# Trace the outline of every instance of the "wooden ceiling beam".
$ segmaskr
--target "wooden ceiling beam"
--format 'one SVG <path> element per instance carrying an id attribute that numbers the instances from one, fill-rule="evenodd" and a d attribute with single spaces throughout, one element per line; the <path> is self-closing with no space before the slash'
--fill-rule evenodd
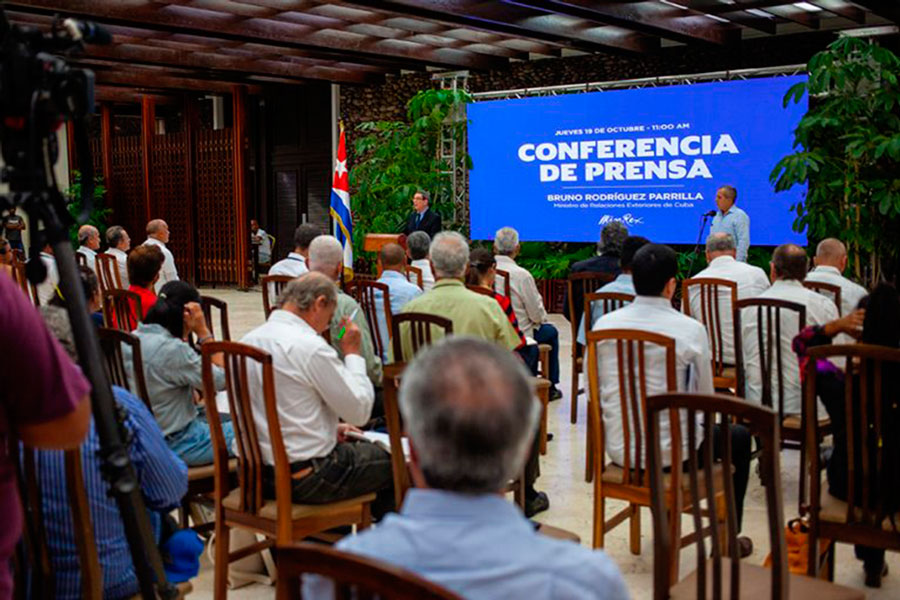
<path id="1" fill-rule="evenodd" d="M 877 15 L 892 21 L 896 24 L 900 25 L 900 5 L 896 2 L 892 0 L 852 0 L 854 4 L 866 9 Z"/>
<path id="2" fill-rule="evenodd" d="M 836 16 L 842 17 L 860 24 L 865 24 L 865 11 L 858 7 L 851 4 L 844 0 L 806 0 L 807 2 L 824 10 Z"/>
<path id="3" fill-rule="evenodd" d="M 111 70 L 95 70 L 97 85 L 108 87 L 112 86 L 153 90 L 191 91 L 214 93 L 230 93 L 234 86 L 234 82 L 208 80 L 197 77 L 185 77 L 173 75 L 165 71 L 155 72 L 146 72 L 146 70 L 131 70 L 127 71 Z M 257 94 L 262 93 L 263 86 L 250 82 L 250 93 Z"/>
<path id="4" fill-rule="evenodd" d="M 807 11 L 803 9 L 795 7 L 791 4 L 784 6 L 773 6 L 763 9 L 766 12 L 812 29 L 819 29 L 820 19 L 817 13 Z"/>
<path id="5" fill-rule="evenodd" d="M 694 10 L 726 19 L 734 24 L 760 31 L 770 35 L 775 35 L 777 31 L 777 25 L 778 19 L 772 15 L 771 18 L 757 15 L 741 10 L 735 10 L 733 5 L 727 6 L 730 12 L 720 13 L 717 11 L 724 6 L 719 0 L 680 0 L 684 5 Z"/>
<path id="6" fill-rule="evenodd" d="M 97 103 L 139 104 L 142 95 L 148 95 L 145 90 L 138 88 L 107 86 L 108 85 L 98 85 L 95 89 L 95 99 Z M 172 95 L 164 94 L 149 94 L 156 105 L 177 105 L 182 103 L 181 96 L 174 93 Z"/>

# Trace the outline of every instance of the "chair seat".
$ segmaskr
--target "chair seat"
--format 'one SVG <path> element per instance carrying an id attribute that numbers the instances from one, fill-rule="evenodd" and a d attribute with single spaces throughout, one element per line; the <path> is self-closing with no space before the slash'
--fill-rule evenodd
<path id="1" fill-rule="evenodd" d="M 798 414 L 792 414 L 787 416 L 786 416 L 782 422 L 782 429 L 801 430 L 801 416 Z M 819 420 L 819 428 L 829 427 L 831 423 L 829 418 L 824 418 Z"/>
<path id="2" fill-rule="evenodd" d="M 369 503 L 375 500 L 375 494 L 371 493 L 346 500 L 324 504 L 291 504 L 291 516 L 292 520 L 330 514 L 347 510 L 364 503 Z M 221 501 L 224 507 L 231 510 L 240 510 L 240 488 L 235 488 Z M 275 520 L 277 515 L 277 505 L 275 500 L 266 500 L 257 515 L 266 519 Z"/>
<path id="3" fill-rule="evenodd" d="M 818 600 L 863 600 L 866 594 L 861 590 L 846 587 L 818 579 L 794 574 L 788 574 L 789 597 L 793 600 L 809 599 Z M 767 598 L 771 596 L 771 569 L 751 564 L 746 561 L 740 561 L 740 582 L 739 597 L 744 598 Z M 670 589 L 670 600 L 686 599 L 695 600 L 697 596 L 697 571 L 694 571 Z M 727 559 L 722 561 L 723 599 L 730 598 L 730 588 L 729 584 L 731 563 Z M 712 598 L 712 561 L 707 561 L 707 583 L 706 598 Z"/>
<path id="4" fill-rule="evenodd" d="M 188 468 L 188 482 L 209 478 L 213 478 L 215 474 L 214 464 L 207 464 L 209 465 L 193 466 Z M 228 463 L 229 471 L 234 472 L 236 471 L 238 463 L 236 458 L 231 458 Z"/>
<path id="5" fill-rule="evenodd" d="M 820 495 L 820 500 L 821 510 L 819 514 L 820 520 L 824 522 L 841 524 L 847 522 L 848 503 L 833 496 L 826 490 L 827 486 L 823 486 Z M 890 518 L 885 518 L 882 524 L 882 530 L 890 532 L 895 531 Z M 862 518 L 862 511 L 856 507 L 854 516 L 857 520 Z M 894 517 L 898 530 L 900 530 L 900 513 L 896 513 Z"/>
<path id="6" fill-rule="evenodd" d="M 606 465 L 601 478 L 604 483 L 609 483 L 622 484 L 624 474 L 624 470 L 621 466 L 611 463 Z M 713 480 L 717 490 L 721 489 L 722 473 L 722 463 L 715 463 L 713 466 Z M 703 470 L 698 470 L 698 477 L 699 491 L 701 496 L 705 495 L 705 479 Z M 682 474 L 682 488 L 687 492 L 690 488 L 690 480 L 688 471 Z M 666 488 L 670 487 L 671 473 L 667 472 L 663 474 L 663 483 Z M 632 476 L 636 475 L 635 470 L 632 470 Z"/>

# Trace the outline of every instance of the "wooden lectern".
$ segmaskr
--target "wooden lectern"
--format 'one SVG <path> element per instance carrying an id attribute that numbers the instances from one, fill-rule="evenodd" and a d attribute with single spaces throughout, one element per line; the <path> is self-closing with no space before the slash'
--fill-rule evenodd
<path id="1" fill-rule="evenodd" d="M 380 278 L 382 271 L 382 267 L 380 261 L 380 251 L 382 247 L 390 243 L 395 243 L 401 245 L 405 250 L 406 246 L 406 235 L 402 234 L 378 234 L 370 233 L 365 236 L 363 250 L 376 253 L 377 261 L 377 273 Z"/>

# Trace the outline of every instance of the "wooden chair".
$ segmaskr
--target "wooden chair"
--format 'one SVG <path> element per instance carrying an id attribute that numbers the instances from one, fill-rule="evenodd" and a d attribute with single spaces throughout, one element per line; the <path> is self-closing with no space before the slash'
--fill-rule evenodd
<path id="1" fill-rule="evenodd" d="M 567 281 L 567 290 L 568 308 L 572 342 L 571 347 L 572 376 L 570 401 L 571 405 L 570 422 L 574 425 L 577 421 L 578 403 L 578 395 L 584 391 L 579 385 L 579 376 L 583 371 L 583 352 L 576 341 L 580 324 L 584 314 L 586 304 L 583 302 L 579 303 L 575 300 L 575 296 L 583 298 L 588 293 L 595 291 L 613 279 L 612 275 L 595 272 L 580 272 L 570 274 Z"/>
<path id="2" fill-rule="evenodd" d="M 848 469 L 846 473 L 846 502 L 835 497 L 821 483 L 821 457 L 817 449 L 826 432 L 815 419 L 808 419 L 805 430 L 805 443 L 809 446 L 810 502 L 810 523 L 809 542 L 811 550 L 819 547 L 819 540 L 829 540 L 826 558 L 828 578 L 833 581 L 836 542 L 859 544 L 896 551 L 900 550 L 900 511 L 892 512 L 877 491 L 896 487 L 896 465 L 885 464 L 885 454 L 892 449 L 896 452 L 896 430 L 887 419 L 897 412 L 889 406 L 896 401 L 900 381 L 896 375 L 900 370 L 900 350 L 875 345 L 853 344 L 820 346 L 808 349 L 807 378 L 805 401 L 807 414 L 814 410 L 817 402 L 816 363 L 818 359 L 829 359 L 837 365 L 844 359 L 851 366 L 845 379 L 846 451 Z M 809 575 L 818 576 L 822 565 L 814 552 L 809 552 Z M 888 387 L 884 384 L 892 380 L 895 385 Z M 893 438 L 885 444 L 885 438 Z"/>
<path id="3" fill-rule="evenodd" d="M 397 567 L 368 558 L 343 552 L 317 544 L 301 543 L 277 547 L 275 554 L 278 576 L 276 592 L 276 600 L 301 600 L 302 574 L 315 574 L 333 580 L 337 598 L 381 598 L 387 600 L 459 600 L 459 596 L 415 574 Z"/>
<path id="4" fill-rule="evenodd" d="M 123 285 L 116 257 L 105 253 L 98 252 L 96 256 L 97 274 L 101 291 L 116 289 L 125 289 Z"/>
<path id="5" fill-rule="evenodd" d="M 654 600 L 689 598 L 758 598 L 860 599 L 865 596 L 862 592 L 838 586 L 819 580 L 789 573 L 785 537 L 779 454 L 780 446 L 778 416 L 769 408 L 752 405 L 731 396 L 684 394 L 650 396 L 646 401 L 648 433 L 647 437 L 654 536 Z M 713 427 L 715 423 L 727 423 L 734 420 L 744 423 L 760 441 L 762 449 L 759 464 L 765 492 L 772 563 L 771 568 L 761 567 L 739 559 L 737 513 L 732 478 L 727 470 L 715 469 L 716 464 L 732 464 L 731 435 L 720 435 L 718 442 L 720 461 L 714 463 Z M 659 432 L 661 413 L 671 416 L 673 411 L 687 411 L 687 433 L 686 470 L 675 468 L 664 474 Z M 680 537 L 681 515 L 673 507 L 683 507 L 692 515 L 695 530 L 697 570 L 682 580 L 677 582 L 680 547 L 672 542 Z M 726 513 L 725 520 L 709 519 L 710 551 L 707 555 L 704 535 L 696 535 L 703 530 L 704 516 L 711 513 L 711 507 L 723 505 Z M 673 443 L 672 464 L 681 464 L 682 446 Z M 702 428 L 704 442 L 698 450 L 698 430 Z M 724 489 L 724 504 L 717 495 L 717 489 Z"/>
<path id="6" fill-rule="evenodd" d="M 424 290 L 423 277 L 423 273 L 421 268 L 415 267 L 411 265 L 406 265 L 405 269 L 405 273 L 408 280 L 416 284 L 419 288 Z M 414 277 L 415 281 L 411 278 Z"/>
<path id="7" fill-rule="evenodd" d="M 649 507 L 651 503 L 649 473 L 642 461 L 647 432 L 646 415 L 647 384 L 645 359 L 647 351 L 654 348 L 665 352 L 665 369 L 666 387 L 669 392 L 677 391 L 676 373 L 675 340 L 663 335 L 636 330 L 618 329 L 614 330 L 591 331 L 586 334 L 587 368 L 589 395 L 589 417 L 592 423 L 594 507 L 593 548 L 603 547 L 605 533 L 626 519 L 630 519 L 630 551 L 636 555 L 640 554 L 640 506 Z M 601 343 L 616 344 L 616 369 L 610 368 L 610 372 L 618 373 L 621 420 L 625 451 L 623 465 L 605 464 L 605 446 L 602 408 L 600 404 L 600 384 L 598 364 L 599 347 Z M 673 454 L 670 464 L 681 464 L 678 449 L 681 443 L 680 420 L 677 411 L 673 410 L 670 415 Z M 608 520 L 604 519 L 606 498 L 624 500 L 628 506 Z M 684 506 L 672 504 L 671 508 L 679 515 Z M 681 540 L 679 528 L 677 539 Z"/>
<path id="8" fill-rule="evenodd" d="M 808 289 L 812 290 L 833 300 L 837 308 L 839 316 L 842 316 L 842 291 L 840 286 L 816 281 L 804 280 L 803 285 Z"/>
<path id="9" fill-rule="evenodd" d="M 205 318 L 208 329 L 213 335 L 217 335 L 223 341 L 231 341 L 230 333 L 227 302 L 217 298 L 210 296 L 201 295 L 200 302 Z M 219 311 L 219 335 L 217 331 L 213 321 L 212 315 L 214 309 Z"/>
<path id="10" fill-rule="evenodd" d="M 141 299 L 139 295 L 131 291 L 119 289 L 109 289 L 102 292 L 102 309 L 105 327 L 114 328 L 129 332 L 135 329 L 142 320 L 143 313 Z"/>
<path id="11" fill-rule="evenodd" d="M 510 273 L 505 270 L 497 268 L 495 270 L 496 274 L 495 281 L 499 279 L 501 283 L 502 287 L 503 293 L 506 297 L 511 298 L 511 290 Z M 496 281 L 495 286 L 496 288 Z"/>
<path id="12" fill-rule="evenodd" d="M 140 398 L 151 412 L 153 412 L 147 388 L 143 366 L 140 339 L 131 333 L 117 329 L 106 327 L 102 327 L 97 330 L 102 351 L 105 359 L 104 363 L 112 385 L 116 385 L 128 390 Z M 126 346 L 130 348 L 132 365 L 133 381 L 128 376 L 128 369 L 123 351 Z"/>
<path id="13" fill-rule="evenodd" d="M 737 369 L 734 355 L 726 357 L 724 348 L 727 338 L 731 336 L 733 349 L 741 342 L 740 331 L 735 328 L 734 312 L 737 301 L 737 282 L 715 278 L 691 278 L 682 281 L 682 306 L 685 314 L 701 322 L 707 330 L 711 350 L 714 385 L 715 390 L 737 390 Z M 693 314 L 690 300 L 692 290 L 698 295 L 700 302 L 700 314 Z M 722 291 L 730 298 L 727 308 L 722 306 Z"/>
<path id="14" fill-rule="evenodd" d="M 466 288 L 474 292 L 482 295 L 487 296 L 493 299 L 494 297 L 494 290 L 487 288 L 483 286 L 477 285 L 466 284 Z"/>
<path id="15" fill-rule="evenodd" d="M 76 263 L 79 267 L 83 266 L 88 267 L 87 257 L 83 254 L 79 252 L 75 252 Z"/>
<path id="16" fill-rule="evenodd" d="M 451 320 L 440 316 L 422 313 L 409 312 L 392 315 L 391 326 L 391 331 L 393 358 L 394 362 L 409 362 L 419 349 L 453 333 L 453 324 Z M 408 333 L 412 353 L 408 356 L 404 353 L 403 338 L 403 333 Z M 433 338 L 433 332 L 435 328 L 441 331 L 441 336 Z"/>
<path id="17" fill-rule="evenodd" d="M 349 525 L 368 527 L 370 520 L 370 505 L 376 494 L 369 494 L 343 501 L 319 505 L 293 504 L 291 498 L 291 472 L 281 432 L 275 392 L 274 373 L 271 355 L 261 350 L 238 342 L 206 342 L 202 348 L 204 396 L 214 446 L 216 547 L 215 552 L 215 598 L 226 598 L 228 563 L 271 547 L 273 543 L 286 544 L 334 527 Z M 248 362 L 250 367 L 261 369 L 262 393 L 274 461 L 275 485 L 275 500 L 263 499 L 263 461 L 249 393 Z M 227 397 L 238 451 L 238 488 L 230 489 L 229 458 L 215 397 L 216 393 L 211 357 L 220 352 L 224 354 Z M 264 535 L 269 539 L 229 553 L 229 531 L 233 526 Z"/>
<path id="18" fill-rule="evenodd" d="M 375 281 L 361 280 L 354 279 L 349 285 L 350 295 L 354 297 L 360 305 L 366 318 L 374 345 L 376 356 L 385 356 L 388 348 L 389 339 L 384 339 L 378 323 L 382 321 L 387 324 L 385 333 L 391 332 L 392 313 L 390 303 L 390 287 L 386 284 Z M 378 299 L 379 295 L 382 302 L 381 310 L 383 314 L 379 315 Z M 379 319 L 380 315 L 384 319 Z"/>
<path id="19" fill-rule="evenodd" d="M 261 282 L 263 305 L 266 320 L 275 307 L 275 302 L 278 296 L 287 284 L 296 277 L 288 275 L 266 275 L 262 277 Z"/>

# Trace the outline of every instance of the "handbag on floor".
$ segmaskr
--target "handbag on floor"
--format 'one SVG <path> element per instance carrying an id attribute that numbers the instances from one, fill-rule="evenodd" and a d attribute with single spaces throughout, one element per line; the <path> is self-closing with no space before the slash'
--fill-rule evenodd
<path id="1" fill-rule="evenodd" d="M 785 527 L 785 536 L 789 573 L 807 576 L 808 570 L 809 544 L 809 525 L 806 518 L 801 517 L 789 520 Z M 820 538 L 817 557 L 821 559 L 827 551 L 830 541 Z M 771 567 L 772 561 L 772 556 L 769 552 L 763 563 L 763 567 Z"/>

